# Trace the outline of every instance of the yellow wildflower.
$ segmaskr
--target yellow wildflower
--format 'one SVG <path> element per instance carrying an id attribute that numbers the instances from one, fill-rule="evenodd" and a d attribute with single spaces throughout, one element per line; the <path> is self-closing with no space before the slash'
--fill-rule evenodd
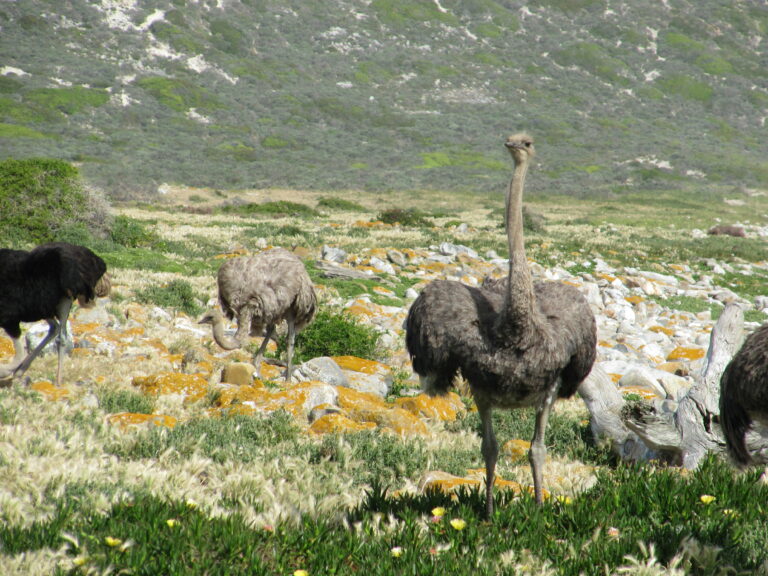
<path id="1" fill-rule="evenodd" d="M 176 519 L 172 518 L 167 520 L 166 519 L 166 524 L 170 527 L 172 528 L 176 526 L 178 523 L 178 521 Z"/>
<path id="2" fill-rule="evenodd" d="M 701 496 L 700 497 L 701 502 L 705 504 L 709 504 L 715 501 L 716 497 L 711 495 L 705 494 Z"/>
<path id="3" fill-rule="evenodd" d="M 309 576 L 309 575 L 308 571 L 301 569 L 299 569 L 294 572 L 293 576 Z"/>
<path id="4" fill-rule="evenodd" d="M 450 521 L 451 526 L 456 530 L 459 531 L 463 530 L 466 526 L 466 522 L 462 519 L 459 518 L 455 518 Z"/>
<path id="5" fill-rule="evenodd" d="M 431 512 L 434 517 L 441 517 L 445 515 L 446 511 L 444 507 L 435 507 L 437 508 L 433 508 Z"/>
<path id="6" fill-rule="evenodd" d="M 113 547 L 119 546 L 122 542 L 120 539 L 109 536 L 108 536 L 106 537 L 105 538 L 105 542 L 108 546 Z"/>
<path id="7" fill-rule="evenodd" d="M 396 547 L 391 548 L 390 552 L 392 557 L 396 558 L 400 557 L 403 553 L 403 548 L 399 546 L 394 546 Z"/>

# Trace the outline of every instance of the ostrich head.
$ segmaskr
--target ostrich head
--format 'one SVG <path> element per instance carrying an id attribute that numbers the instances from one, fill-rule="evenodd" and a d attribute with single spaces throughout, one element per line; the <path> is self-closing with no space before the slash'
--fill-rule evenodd
<path id="1" fill-rule="evenodd" d="M 511 154 L 516 164 L 526 160 L 530 160 L 535 154 L 533 139 L 527 133 L 519 133 L 509 136 L 506 141 L 505 145 Z"/>
<path id="2" fill-rule="evenodd" d="M 198 324 L 215 324 L 219 322 L 223 322 L 223 315 L 221 311 L 217 309 L 212 309 L 205 312 L 201 318 L 199 319 Z"/>

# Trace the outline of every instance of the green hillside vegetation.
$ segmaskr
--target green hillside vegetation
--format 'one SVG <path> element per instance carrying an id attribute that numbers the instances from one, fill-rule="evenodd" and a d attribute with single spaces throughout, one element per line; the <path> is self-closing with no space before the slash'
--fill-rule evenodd
<path id="1" fill-rule="evenodd" d="M 379 0 L 370 3 L 234 2 L 219 5 L 161 0 L 111 8 L 110 17 L 98 4 L 75 0 L 51 14 L 44 0 L 30 0 L 2 6 L 0 45 L 9 68 L 0 78 L 0 149 L 7 158 L 53 157 L 76 162 L 87 181 L 117 200 L 152 195 L 163 182 L 234 189 L 282 187 L 313 190 L 356 189 L 379 191 L 422 189 L 483 193 L 503 185 L 507 159 L 501 143 L 508 132 L 529 129 L 546 147 L 539 160 L 544 175 L 531 192 L 608 196 L 678 181 L 704 189 L 713 182 L 733 186 L 762 187 L 768 179 L 768 145 L 760 126 L 768 111 L 767 74 L 759 38 L 768 30 L 768 13 L 755 3 L 724 4 L 711 0 L 666 6 L 650 0 L 611 2 L 604 0 L 536 1 L 522 7 L 492 0 L 430 2 Z M 667 160 L 669 168 L 650 168 L 638 158 Z"/>

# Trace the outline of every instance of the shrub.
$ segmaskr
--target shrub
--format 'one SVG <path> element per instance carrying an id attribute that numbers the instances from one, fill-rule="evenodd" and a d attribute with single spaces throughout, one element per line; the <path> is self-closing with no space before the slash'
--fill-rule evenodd
<path id="1" fill-rule="evenodd" d="M 87 240 L 89 235 L 103 236 L 109 228 L 108 206 L 105 199 L 93 190 L 86 188 L 81 181 L 77 168 L 66 162 L 55 159 L 38 158 L 21 160 L 11 159 L 0 162 L 0 230 L 4 239 L 20 243 L 30 242 L 39 243 L 57 240 L 64 236 Z"/>
<path id="2" fill-rule="evenodd" d="M 430 227 L 434 225 L 432 221 L 428 219 L 424 213 L 415 209 L 401 209 L 397 208 L 387 210 L 378 214 L 375 219 L 388 224 L 399 224 L 403 226 Z"/>
<path id="3" fill-rule="evenodd" d="M 324 208 L 332 210 L 336 210 L 360 212 L 365 211 L 365 207 L 355 202 L 341 198 L 333 197 L 321 197 L 317 203 L 318 208 Z"/>
<path id="4" fill-rule="evenodd" d="M 314 209 L 304 204 L 287 201 L 276 201 L 259 204 L 254 203 L 226 206 L 221 209 L 225 213 L 233 213 L 245 215 L 258 214 L 277 216 L 287 215 L 294 216 L 305 216 L 312 217 L 320 215 Z"/>
<path id="5" fill-rule="evenodd" d="M 147 228 L 145 224 L 140 221 L 122 215 L 115 218 L 110 234 L 112 241 L 122 246 L 129 247 L 133 247 L 152 246 L 158 239 L 158 235 L 153 231 Z"/>
<path id="6" fill-rule="evenodd" d="M 326 309 L 320 309 L 313 322 L 296 337 L 296 347 L 294 357 L 294 363 L 300 363 L 316 357 L 349 355 L 367 359 L 375 360 L 378 348 L 378 334 L 373 327 L 362 324 L 346 312 L 337 313 Z M 282 354 L 287 348 L 286 337 L 281 337 L 278 347 L 278 353 Z"/>
<path id="7" fill-rule="evenodd" d="M 200 313 L 202 309 L 194 292 L 190 283 L 185 280 L 174 280 L 166 284 L 150 286 L 137 292 L 136 296 L 139 301 L 146 304 L 154 304 L 160 306 L 177 308 L 190 315 L 196 315 Z"/>

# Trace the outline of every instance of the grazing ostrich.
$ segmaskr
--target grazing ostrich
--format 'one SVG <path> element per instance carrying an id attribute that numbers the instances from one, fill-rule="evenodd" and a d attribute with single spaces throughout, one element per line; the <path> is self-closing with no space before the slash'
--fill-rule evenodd
<path id="1" fill-rule="evenodd" d="M 746 447 L 745 435 L 755 420 L 768 426 L 768 324 L 764 324 L 748 337 L 741 348 L 732 359 L 723 373 L 720 384 L 720 421 L 729 453 L 734 461 L 741 466 L 747 466 L 756 462 Z"/>
<path id="2" fill-rule="evenodd" d="M 92 306 L 96 297 L 108 294 L 110 285 L 105 262 L 88 248 L 63 242 L 55 242 L 41 245 L 31 251 L 0 249 L 0 325 L 14 342 L 15 356 L 10 365 L 0 366 L 0 378 L 21 377 L 44 348 L 52 339 L 57 338 L 58 354 L 57 385 L 61 385 L 61 369 L 66 337 L 66 324 L 72 304 L 75 299 L 83 306 Z M 45 319 L 50 327 L 49 332 L 33 351 L 24 356 L 24 347 L 21 337 L 20 322 L 32 322 Z"/>
<path id="3" fill-rule="evenodd" d="M 258 378 L 260 377 L 263 354 L 277 324 L 286 319 L 288 328 L 287 365 L 285 376 L 286 382 L 291 379 L 295 336 L 314 319 L 317 302 L 312 282 L 301 260 L 291 252 L 281 248 L 274 248 L 250 257 L 239 257 L 228 260 L 219 268 L 217 280 L 220 306 L 229 319 L 237 319 L 237 331 L 233 339 L 224 334 L 223 314 L 218 310 L 210 310 L 200 319 L 200 324 L 212 324 L 214 341 L 225 350 L 232 350 L 243 346 L 247 336 L 265 336 L 255 358 Z"/>
<path id="4" fill-rule="evenodd" d="M 525 176 L 534 151 L 533 140 L 525 134 L 517 134 L 507 138 L 506 145 L 513 158 L 515 167 L 506 197 L 506 226 L 509 248 L 509 272 L 506 281 L 486 289 L 470 287 L 455 281 L 438 280 L 430 283 L 413 303 L 406 321 L 406 343 L 414 370 L 419 374 L 423 389 L 430 394 L 446 394 L 459 370 L 468 383 L 482 420 L 482 451 L 486 468 L 486 512 L 489 519 L 493 513 L 493 488 L 498 451 L 491 415 L 493 408 L 536 407 L 535 429 L 529 453 L 536 503 L 542 503 L 542 470 L 546 453 L 544 436 L 550 411 L 556 399 L 570 397 L 590 371 L 596 355 L 596 323 L 588 303 L 576 288 L 555 282 L 533 283 L 526 258 L 523 235 L 522 200 Z"/>

